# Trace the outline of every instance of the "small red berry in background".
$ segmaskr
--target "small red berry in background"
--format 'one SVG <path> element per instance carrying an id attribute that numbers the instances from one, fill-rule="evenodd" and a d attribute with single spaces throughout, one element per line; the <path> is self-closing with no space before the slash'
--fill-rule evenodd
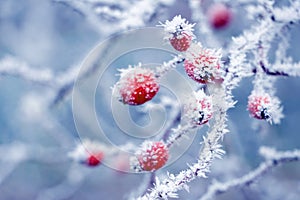
<path id="1" fill-rule="evenodd" d="M 192 36 L 191 36 L 188 34 L 184 32 L 179 35 L 175 36 L 169 39 L 171 44 L 175 50 L 176 49 L 178 51 L 183 52 L 187 50 L 190 46 L 192 41 Z"/>
<path id="2" fill-rule="evenodd" d="M 137 157 L 140 166 L 142 170 L 149 171 L 153 171 L 158 169 L 164 166 L 166 163 L 169 157 L 168 149 L 164 143 L 159 141 L 155 142 L 146 141 L 142 144 L 142 148 L 140 152 L 139 151 Z"/>
<path id="3" fill-rule="evenodd" d="M 72 160 L 90 167 L 94 167 L 99 165 L 103 162 L 105 154 L 106 155 L 108 155 L 109 149 L 107 146 L 100 142 L 96 141 L 92 141 L 88 139 L 82 139 L 76 146 L 73 150 L 68 153 L 68 155 Z"/>
<path id="4" fill-rule="evenodd" d="M 218 83 L 222 80 L 219 76 L 220 66 L 220 59 L 221 55 L 217 52 L 210 49 L 206 49 L 202 48 L 202 46 L 198 44 L 196 44 L 191 46 L 186 55 L 186 59 L 184 62 L 184 67 L 186 72 L 189 77 L 198 82 L 203 84 L 207 84 L 208 82 L 212 82 L 216 79 Z"/>
<path id="5" fill-rule="evenodd" d="M 232 11 L 225 5 L 221 3 L 216 3 L 218 4 L 214 4 L 209 7 L 207 15 L 208 15 L 208 19 L 211 26 L 216 29 L 220 29 L 225 27 L 231 22 L 232 18 Z"/>
<path id="6" fill-rule="evenodd" d="M 258 119 L 269 119 L 270 117 L 268 110 L 271 106 L 271 99 L 269 95 L 267 94 L 253 94 L 249 96 L 248 101 L 248 109 L 250 113 L 251 116 Z"/>
<path id="7" fill-rule="evenodd" d="M 140 105 L 150 100 L 155 96 L 159 89 L 160 88 L 158 79 L 156 78 L 155 73 L 150 69 L 138 67 L 131 68 L 124 70 L 121 71 L 121 76 L 119 82 L 115 85 L 115 89 L 117 89 L 118 94 L 121 100 L 124 104 L 135 105 Z"/>
<path id="8" fill-rule="evenodd" d="M 201 125 L 205 124 L 212 118 L 213 114 L 212 98 L 204 93 L 203 90 L 200 90 L 196 92 L 195 91 L 193 96 L 185 103 L 184 110 L 184 115 L 186 119 L 194 125 Z"/>
<path id="9" fill-rule="evenodd" d="M 92 166 L 96 166 L 100 164 L 104 157 L 104 154 L 101 152 L 100 152 L 96 154 L 90 154 L 86 161 L 87 165 Z"/>

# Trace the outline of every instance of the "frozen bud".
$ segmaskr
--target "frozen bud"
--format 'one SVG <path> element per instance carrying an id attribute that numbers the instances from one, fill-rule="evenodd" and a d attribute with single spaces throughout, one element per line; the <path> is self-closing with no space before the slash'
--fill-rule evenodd
<path id="1" fill-rule="evenodd" d="M 153 70 L 147 68 L 143 68 L 139 65 L 134 67 L 129 66 L 129 68 L 120 70 L 121 72 L 119 81 L 115 84 L 114 89 L 118 98 L 125 104 L 134 105 L 140 105 L 152 99 L 156 94 L 160 88 L 158 79 L 157 79 Z"/>
<path id="2" fill-rule="evenodd" d="M 184 106 L 184 118 L 193 125 L 202 125 L 206 123 L 212 118 L 213 114 L 212 98 L 204 93 L 203 90 L 198 90 L 200 91 L 194 92 L 193 96 L 188 99 Z"/>
<path id="3" fill-rule="evenodd" d="M 203 48 L 200 44 L 193 44 L 187 52 L 186 55 L 186 59 L 184 62 L 184 67 L 186 72 L 189 77 L 196 81 L 200 83 L 205 84 L 209 82 L 213 82 L 216 80 L 220 80 L 220 62 L 221 56 L 220 51 L 215 51 L 217 50 Z"/>

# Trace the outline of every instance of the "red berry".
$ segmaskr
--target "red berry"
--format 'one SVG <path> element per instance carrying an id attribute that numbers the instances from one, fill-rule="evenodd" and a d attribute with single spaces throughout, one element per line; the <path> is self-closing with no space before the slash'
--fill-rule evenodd
<path id="1" fill-rule="evenodd" d="M 211 6 L 208 11 L 208 18 L 211 25 L 213 27 L 217 29 L 223 28 L 227 26 L 231 21 L 232 17 L 232 13 L 230 9 L 226 6 L 223 4 L 219 3 Z"/>
<path id="2" fill-rule="evenodd" d="M 271 107 L 271 99 L 269 95 L 267 94 L 253 94 L 249 96 L 248 101 L 248 109 L 251 115 L 252 116 L 258 119 L 267 119 L 270 117 L 268 111 L 269 107 Z"/>
<path id="3" fill-rule="evenodd" d="M 185 112 L 185 118 L 186 118 L 193 124 L 197 125 L 201 125 L 205 124 L 212 118 L 213 114 L 213 110 L 212 101 L 211 97 L 207 95 L 201 90 L 197 91 L 199 92 L 195 92 L 193 97 L 189 99 L 184 108 Z"/>
<path id="4" fill-rule="evenodd" d="M 100 164 L 103 159 L 104 155 L 101 151 L 100 153 L 88 155 L 90 156 L 86 159 L 88 160 L 86 161 L 89 166 L 96 166 Z"/>
<path id="5" fill-rule="evenodd" d="M 210 49 L 203 49 L 201 46 L 197 45 L 188 51 L 186 60 L 184 62 L 184 67 L 187 74 L 190 77 L 194 80 L 200 83 L 205 84 L 214 81 L 215 79 L 219 80 L 220 79 L 219 74 L 220 65 L 219 61 L 220 59 L 220 55 L 216 52 Z"/>
<path id="6" fill-rule="evenodd" d="M 138 153 L 138 161 L 141 168 L 146 171 L 153 171 L 158 169 L 164 166 L 166 163 L 169 157 L 168 149 L 164 143 L 159 141 L 157 142 L 151 142 L 147 141 L 143 143 L 141 152 Z"/>
<path id="7" fill-rule="evenodd" d="M 180 15 L 176 15 L 171 21 L 166 20 L 165 24 L 160 23 L 162 24 L 160 25 L 164 27 L 165 35 L 164 39 L 170 41 L 171 45 L 178 51 L 183 52 L 187 50 L 190 46 L 193 38 L 195 38 L 195 36 L 193 33 L 194 29 L 193 28 L 195 24 L 190 24 L 184 17 L 183 19 Z"/>
<path id="8" fill-rule="evenodd" d="M 131 105 L 139 105 L 144 103 L 150 100 L 155 96 L 158 91 L 160 86 L 159 85 L 158 80 L 155 76 L 155 73 L 150 69 L 144 69 L 140 67 L 136 67 L 134 68 L 130 68 L 126 70 L 122 71 L 120 80 L 119 81 L 116 85 L 116 87 L 119 93 L 121 99 L 123 103 Z"/>
<path id="9" fill-rule="evenodd" d="M 171 44 L 174 48 L 175 49 L 178 51 L 183 52 L 185 51 L 190 47 L 192 39 L 192 36 L 191 36 L 186 33 L 181 33 L 180 35 L 176 36 L 173 37 L 169 39 Z"/>

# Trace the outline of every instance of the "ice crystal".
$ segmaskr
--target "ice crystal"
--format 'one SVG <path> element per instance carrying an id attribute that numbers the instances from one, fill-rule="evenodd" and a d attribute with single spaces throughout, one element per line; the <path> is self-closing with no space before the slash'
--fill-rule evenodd
<path id="1" fill-rule="evenodd" d="M 160 23 L 160 26 L 164 27 L 164 32 L 165 30 L 166 35 L 164 38 L 165 40 L 169 40 L 175 37 L 179 39 L 182 37 L 183 37 L 183 33 L 185 33 L 193 38 L 195 37 L 193 33 L 194 29 L 193 28 L 195 24 L 190 24 L 186 19 L 181 17 L 181 15 L 177 15 L 171 21 L 167 20 L 165 23 L 166 24 Z"/>

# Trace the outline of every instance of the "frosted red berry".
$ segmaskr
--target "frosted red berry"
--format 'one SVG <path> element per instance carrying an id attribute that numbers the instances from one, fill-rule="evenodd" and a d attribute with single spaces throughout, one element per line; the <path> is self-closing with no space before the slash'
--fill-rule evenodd
<path id="1" fill-rule="evenodd" d="M 104 154 L 101 152 L 94 154 L 90 154 L 86 161 L 87 165 L 92 166 L 96 166 L 100 164 L 104 157 Z"/>
<path id="2" fill-rule="evenodd" d="M 185 117 L 191 124 L 196 125 L 201 125 L 205 124 L 212 118 L 213 114 L 213 110 L 212 101 L 211 97 L 207 95 L 201 90 L 200 90 L 196 92 L 195 92 L 193 96 L 187 101 L 184 107 Z"/>
<path id="3" fill-rule="evenodd" d="M 220 3 L 216 4 L 214 4 L 209 8 L 208 12 L 208 16 L 209 22 L 211 25 L 213 27 L 217 29 L 223 28 L 225 27 L 231 22 L 232 18 L 232 13 L 230 9 L 225 5 Z"/>
<path id="4" fill-rule="evenodd" d="M 171 38 L 170 37 L 170 42 L 174 49 L 176 49 L 178 51 L 183 52 L 187 50 L 190 46 L 192 41 L 192 36 L 188 35 L 190 34 L 185 33 L 181 33 L 180 35 L 175 36 Z"/>
<path id="5" fill-rule="evenodd" d="M 116 89 L 118 90 L 119 96 L 121 100 L 124 104 L 135 105 L 140 105 L 152 99 L 157 93 L 159 89 L 160 88 L 158 79 L 156 77 L 154 72 L 150 69 L 146 69 L 139 67 L 133 67 L 135 68 L 130 68 L 126 70 L 122 71 L 121 76 L 119 81 L 116 85 Z"/>
<path id="6" fill-rule="evenodd" d="M 220 54 L 217 52 L 213 50 L 209 49 L 205 49 L 198 45 L 195 45 L 187 54 L 186 59 L 184 62 L 184 68 L 188 76 L 194 80 L 200 83 L 205 84 L 209 82 L 213 82 L 214 80 L 218 80 L 220 79 L 219 75 L 220 67 Z"/>
<path id="7" fill-rule="evenodd" d="M 163 142 L 160 141 L 152 142 L 147 141 L 143 143 L 141 151 L 139 152 L 137 156 L 139 164 L 142 170 L 149 171 L 153 171 L 158 169 L 164 166 L 168 160 L 169 156 L 169 154 L 168 150 L 166 146 Z"/>
<path id="8" fill-rule="evenodd" d="M 250 113 L 251 116 L 258 119 L 268 119 L 270 116 L 268 111 L 271 106 L 271 99 L 269 95 L 267 94 L 253 94 L 249 96 L 248 101 L 248 109 Z"/>
<path id="9" fill-rule="evenodd" d="M 177 51 L 184 52 L 188 50 L 195 36 L 193 33 L 194 29 L 193 28 L 195 24 L 190 24 L 184 17 L 183 19 L 180 15 L 176 15 L 171 21 L 167 20 L 164 25 L 162 22 L 160 25 L 164 27 L 165 35 L 164 39 L 169 41 L 173 48 L 177 50 Z"/>

